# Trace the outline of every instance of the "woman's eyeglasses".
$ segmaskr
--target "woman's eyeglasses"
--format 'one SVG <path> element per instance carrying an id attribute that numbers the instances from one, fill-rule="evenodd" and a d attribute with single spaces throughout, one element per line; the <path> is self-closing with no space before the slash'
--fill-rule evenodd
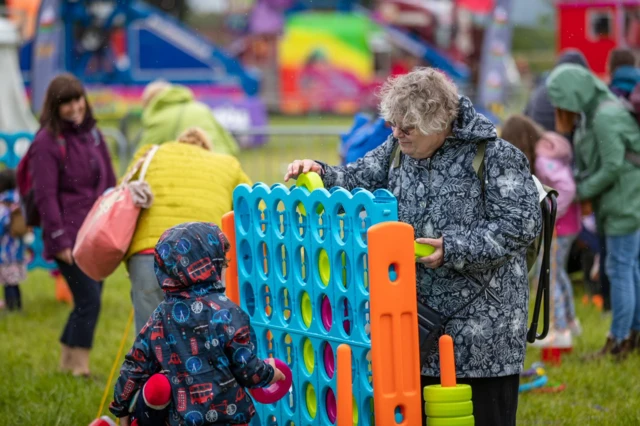
<path id="1" fill-rule="evenodd" d="M 391 128 L 400 130 L 405 136 L 410 136 L 410 135 L 415 129 L 415 127 L 413 126 L 403 128 L 396 125 L 392 122 L 387 121 L 386 124 L 391 127 Z"/>

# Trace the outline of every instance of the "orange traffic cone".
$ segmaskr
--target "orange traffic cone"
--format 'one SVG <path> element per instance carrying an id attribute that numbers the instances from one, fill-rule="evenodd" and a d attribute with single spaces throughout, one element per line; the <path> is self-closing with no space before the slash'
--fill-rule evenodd
<path id="1" fill-rule="evenodd" d="M 73 297 L 67 283 L 64 278 L 61 274 L 56 274 L 55 279 L 55 294 L 56 300 L 63 303 L 72 304 L 73 302 Z"/>

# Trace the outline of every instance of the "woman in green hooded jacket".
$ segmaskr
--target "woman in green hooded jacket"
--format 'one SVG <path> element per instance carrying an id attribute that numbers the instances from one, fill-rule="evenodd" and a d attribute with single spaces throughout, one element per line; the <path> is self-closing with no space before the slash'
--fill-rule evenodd
<path id="1" fill-rule="evenodd" d="M 213 143 L 215 153 L 237 156 L 239 152 L 239 145 L 233 137 L 216 119 L 208 106 L 196 100 L 192 91 L 187 87 L 179 85 L 173 85 L 163 80 L 159 80 L 151 83 L 146 87 L 142 95 L 143 109 L 141 120 L 143 131 L 138 147 L 151 144 L 161 144 L 176 140 L 180 134 L 190 128 L 197 127 L 203 129 Z"/>
<path id="2" fill-rule="evenodd" d="M 558 67 L 551 73 L 547 81 L 549 97 L 556 110 L 556 127 L 561 133 L 569 130 L 579 121 L 574 140 L 578 199 L 591 202 L 596 216 L 599 232 L 606 238 L 606 271 L 611 283 L 612 324 L 605 346 L 595 355 L 600 356 L 610 353 L 623 358 L 636 347 L 640 331 L 640 164 L 636 159 L 640 150 L 640 129 L 632 114 L 607 87 L 603 82 L 583 67 L 567 64 Z"/>

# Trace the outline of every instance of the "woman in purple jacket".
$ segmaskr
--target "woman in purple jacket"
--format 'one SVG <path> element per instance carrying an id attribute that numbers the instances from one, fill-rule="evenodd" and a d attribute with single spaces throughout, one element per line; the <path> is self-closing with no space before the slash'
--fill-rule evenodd
<path id="1" fill-rule="evenodd" d="M 89 376 L 89 355 L 100 310 L 102 283 L 94 281 L 86 275 L 73 263 L 72 251 L 78 231 L 97 198 L 107 189 L 114 186 L 116 182 L 109 153 L 104 140 L 98 130 L 83 86 L 72 74 L 62 74 L 52 80 L 47 90 L 40 120 L 41 127 L 36 136 L 32 146 L 33 184 L 36 205 L 40 214 L 43 233 L 45 257 L 55 260 L 61 273 L 67 281 L 73 295 L 74 306 L 60 339 L 62 346 L 60 367 L 64 371 L 69 371 L 78 376 Z"/>

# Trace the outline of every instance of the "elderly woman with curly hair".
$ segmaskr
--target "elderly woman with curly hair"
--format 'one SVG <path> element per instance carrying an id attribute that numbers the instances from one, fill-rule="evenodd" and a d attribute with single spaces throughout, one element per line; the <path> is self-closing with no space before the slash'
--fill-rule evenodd
<path id="1" fill-rule="evenodd" d="M 440 72 L 429 67 L 387 80 L 381 91 L 381 113 L 394 130 L 386 142 L 357 161 L 343 166 L 331 166 L 311 160 L 296 160 L 289 165 L 285 180 L 313 170 L 321 175 L 326 187 L 340 186 L 349 190 L 359 187 L 372 191 L 379 188 L 389 189 L 397 197 L 399 220 L 413 226 L 417 242 L 433 245 L 437 249 L 430 257 L 419 258 L 416 265 L 418 301 L 445 315 L 450 315 L 469 302 L 484 285 L 488 283 L 487 289 L 447 323 L 446 332 L 454 338 L 459 382 L 471 384 L 476 425 L 516 425 L 519 375 L 523 368 L 527 327 L 528 297 L 526 250 L 541 230 L 541 216 L 537 190 L 525 155 L 512 145 L 498 137 L 492 123 L 476 111 L 468 98 L 458 95 L 457 88 Z M 439 383 L 439 361 L 437 351 L 433 351 L 421 371 L 423 385 Z M 485 148 L 483 174 L 476 173 L 473 163 L 480 146 Z"/>

